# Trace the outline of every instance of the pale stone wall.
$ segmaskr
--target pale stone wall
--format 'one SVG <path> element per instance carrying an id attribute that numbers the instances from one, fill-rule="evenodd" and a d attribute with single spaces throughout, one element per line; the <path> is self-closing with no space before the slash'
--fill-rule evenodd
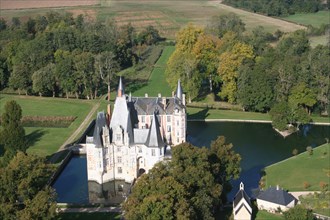
<path id="1" fill-rule="evenodd" d="M 251 215 L 248 210 L 247 210 L 245 206 L 244 205 L 236 215 L 234 213 L 234 220 L 251 220 Z"/>
<path id="2" fill-rule="evenodd" d="M 283 211 L 287 211 L 289 208 L 285 206 L 281 205 L 266 201 L 258 199 L 257 198 L 258 209 L 263 210 L 265 210 L 269 212 L 274 212 L 278 210 L 278 208 L 280 208 L 282 212 Z"/>

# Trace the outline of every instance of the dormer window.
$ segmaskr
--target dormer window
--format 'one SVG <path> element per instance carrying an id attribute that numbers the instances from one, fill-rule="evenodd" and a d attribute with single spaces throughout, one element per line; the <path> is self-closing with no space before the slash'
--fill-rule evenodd
<path id="1" fill-rule="evenodd" d="M 121 136 L 123 135 L 119 134 L 116 134 L 116 142 L 120 142 L 121 140 Z"/>
<path id="2" fill-rule="evenodd" d="M 141 122 L 144 123 L 145 123 L 145 116 L 143 116 L 145 115 L 141 116 Z"/>

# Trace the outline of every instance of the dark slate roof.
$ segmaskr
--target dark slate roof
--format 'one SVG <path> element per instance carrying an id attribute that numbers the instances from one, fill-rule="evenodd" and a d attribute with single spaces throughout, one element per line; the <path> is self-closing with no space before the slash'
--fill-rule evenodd
<path id="1" fill-rule="evenodd" d="M 234 207 L 237 206 L 240 201 L 244 198 L 251 207 L 251 202 L 249 197 L 246 192 L 242 189 L 241 190 L 240 189 L 236 195 L 235 195 L 233 203 L 234 203 Z"/>
<path id="2" fill-rule="evenodd" d="M 93 141 L 96 146 L 97 147 L 101 147 L 103 146 L 102 135 L 102 129 L 105 125 L 106 127 L 106 117 L 104 112 L 98 112 L 97 117 L 95 124 L 93 136 Z"/>
<path id="3" fill-rule="evenodd" d="M 152 123 L 150 127 L 148 136 L 146 141 L 146 145 L 149 147 L 156 147 L 163 146 L 164 144 L 164 142 L 161 136 L 160 132 L 160 128 L 159 123 L 157 117 L 154 112 Z"/>
<path id="4" fill-rule="evenodd" d="M 168 114 L 172 114 L 176 108 L 179 109 L 183 109 L 184 107 L 181 101 L 176 97 L 166 97 L 166 106 L 164 106 L 163 102 L 163 98 L 155 97 L 132 97 L 132 101 L 136 110 L 138 115 L 151 115 L 155 112 L 160 115 Z"/>
<path id="5" fill-rule="evenodd" d="M 288 204 L 294 200 L 296 200 L 294 196 L 293 196 L 287 192 L 277 187 L 270 187 L 265 191 L 261 191 L 257 198 L 258 199 L 262 200 L 267 201 L 281 205 L 287 206 Z"/>

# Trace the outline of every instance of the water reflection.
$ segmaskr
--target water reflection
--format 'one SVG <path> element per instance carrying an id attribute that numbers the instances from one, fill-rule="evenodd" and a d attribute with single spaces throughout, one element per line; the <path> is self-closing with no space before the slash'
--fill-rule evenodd
<path id="1" fill-rule="evenodd" d="M 88 187 L 89 203 L 97 203 L 111 205 L 119 204 L 124 201 L 127 196 L 129 193 L 130 188 L 131 184 L 126 182 L 122 180 L 115 180 L 102 184 L 100 184 L 96 182 L 92 181 L 88 181 Z"/>

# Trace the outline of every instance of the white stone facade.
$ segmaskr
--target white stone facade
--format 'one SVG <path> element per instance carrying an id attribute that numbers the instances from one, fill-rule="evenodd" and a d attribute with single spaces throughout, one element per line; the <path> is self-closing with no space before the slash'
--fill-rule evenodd
<path id="1" fill-rule="evenodd" d="M 108 182 L 112 180 L 123 180 L 129 183 L 143 173 L 148 171 L 158 162 L 162 161 L 166 158 L 171 147 L 186 141 L 186 123 L 187 125 L 185 102 L 180 83 L 177 84 L 180 89 L 174 97 L 133 97 L 125 95 L 121 79 L 120 81 L 118 91 L 114 106 L 113 113 L 109 113 L 99 112 L 95 124 L 94 133 L 92 137 L 87 137 L 86 142 L 87 168 L 89 181 L 95 181 L 100 184 Z"/>

